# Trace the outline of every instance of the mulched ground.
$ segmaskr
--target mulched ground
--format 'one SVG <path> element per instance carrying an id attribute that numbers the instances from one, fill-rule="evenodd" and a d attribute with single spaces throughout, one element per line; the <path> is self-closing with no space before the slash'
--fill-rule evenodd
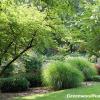
<path id="1" fill-rule="evenodd" d="M 55 91 L 51 89 L 46 87 L 39 87 L 35 88 L 31 88 L 27 91 L 18 93 L 0 93 L 0 100 L 11 100 L 11 98 L 19 96 L 27 96 L 35 94 L 43 94 L 52 92 Z M 84 81 L 83 86 L 90 86 L 96 83 L 94 82 L 85 82 Z"/>
<path id="2" fill-rule="evenodd" d="M 49 92 L 53 92 L 53 90 L 45 87 L 39 87 L 35 88 L 31 88 L 27 91 L 18 93 L 0 93 L 0 100 L 11 100 L 11 98 L 19 96 L 26 96 L 36 94 L 44 94 Z"/>

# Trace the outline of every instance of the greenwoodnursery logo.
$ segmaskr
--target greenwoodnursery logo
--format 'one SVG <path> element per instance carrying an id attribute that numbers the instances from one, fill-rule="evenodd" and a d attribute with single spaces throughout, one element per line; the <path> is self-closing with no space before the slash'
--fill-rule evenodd
<path id="1" fill-rule="evenodd" d="M 68 94 L 64 97 L 67 99 L 70 98 L 68 99 L 73 98 L 96 98 L 100 99 L 100 95 L 94 94 L 85 95 L 75 94 L 71 95 L 73 94 Z"/>

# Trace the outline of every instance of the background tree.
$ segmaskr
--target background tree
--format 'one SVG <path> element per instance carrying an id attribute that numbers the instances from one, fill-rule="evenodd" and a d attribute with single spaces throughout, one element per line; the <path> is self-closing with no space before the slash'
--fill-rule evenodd
<path id="1" fill-rule="evenodd" d="M 72 37 L 72 43 L 77 44 L 73 41 L 83 40 L 83 43 L 87 43 L 87 47 L 92 48 L 86 50 L 94 52 L 99 52 L 100 48 L 99 46 L 95 47 L 95 44 L 99 43 L 99 13 L 98 15 L 99 9 L 99 0 L 48 0 L 3 0 L 1 1 L 0 2 L 0 68 L 4 70 L 0 72 L 3 73 L 7 67 L 17 59 L 24 53 L 30 49 L 33 49 L 39 51 L 37 52 L 42 51 L 46 48 L 49 48 L 56 47 L 56 44 L 58 44 L 58 47 L 62 45 L 62 40 L 66 40 L 65 37 Z M 71 41 L 69 46 L 71 47 Z M 89 45 L 93 43 L 93 45 Z M 95 35 L 95 38 L 91 38 L 94 37 Z"/>
<path id="2" fill-rule="evenodd" d="M 46 26 L 45 16 L 45 12 L 43 13 L 37 10 L 37 8 L 32 5 L 33 6 L 25 5 L 15 5 L 17 4 L 13 1 L 11 1 L 5 0 L 0 2 L 1 7 L 0 12 L 0 67 L 4 68 L 3 69 L 1 73 L 3 73 L 6 68 L 18 58 L 25 52 L 31 48 L 33 47 L 39 50 L 41 50 L 46 47 L 55 42 L 53 40 L 52 38 L 52 34 L 50 34 L 51 30 L 50 28 Z"/>
<path id="3" fill-rule="evenodd" d="M 0 3 L 0 68 L 2 69 L 1 74 L 5 71 L 5 69 L 9 66 L 15 61 L 25 52 L 31 48 L 33 47 L 35 49 L 39 51 L 41 51 L 45 48 L 53 45 L 57 43 L 59 41 L 56 41 L 57 37 L 62 37 L 64 32 L 63 33 L 64 26 L 65 25 L 61 24 L 61 20 L 57 14 L 56 13 L 56 17 L 54 20 L 50 18 L 47 18 L 49 14 L 53 16 L 55 15 L 51 11 L 49 12 L 45 10 L 46 8 L 42 11 L 39 11 L 41 10 L 36 8 L 38 7 L 37 5 L 35 6 L 34 2 L 30 1 L 31 2 L 26 2 L 25 0 L 21 1 L 11 0 L 2 0 Z M 41 7 L 43 6 L 41 5 L 40 5 Z M 56 29 L 60 28 L 59 29 L 59 30 Z"/>

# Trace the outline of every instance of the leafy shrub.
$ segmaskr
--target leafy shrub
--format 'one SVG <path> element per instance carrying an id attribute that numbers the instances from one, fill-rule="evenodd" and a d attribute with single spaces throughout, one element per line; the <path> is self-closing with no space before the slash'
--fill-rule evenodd
<path id="1" fill-rule="evenodd" d="M 62 60 L 60 61 L 64 60 L 64 56 L 62 55 L 56 55 L 48 57 L 48 60 Z"/>
<path id="2" fill-rule="evenodd" d="M 41 73 L 40 72 L 42 65 L 44 59 L 43 56 L 39 55 L 35 54 L 37 53 L 31 52 L 31 55 L 30 53 L 25 55 L 24 57 L 24 61 L 26 70 L 26 73 L 24 77 L 30 82 L 30 87 L 34 87 L 41 86 Z"/>
<path id="3" fill-rule="evenodd" d="M 85 53 L 75 52 L 71 53 L 67 53 L 69 54 L 65 56 L 67 57 L 84 57 L 85 55 Z"/>
<path id="4" fill-rule="evenodd" d="M 74 68 L 71 67 L 70 64 L 64 62 L 56 61 L 55 62 L 48 64 L 48 65 L 47 67 L 43 67 L 42 72 L 42 79 L 44 84 L 52 87 L 55 89 L 62 89 L 76 87 L 80 85 L 83 80 L 83 75 L 78 69 Z"/>
<path id="5" fill-rule="evenodd" d="M 100 82 L 100 76 L 98 75 L 97 75 L 93 77 L 93 81 Z"/>
<path id="6" fill-rule="evenodd" d="M 7 67 L 7 68 L 3 74 L 3 77 L 7 77 L 12 75 L 13 73 L 14 67 L 11 63 L 11 65 Z M 1 71 L 3 69 L 2 67 Z"/>
<path id="7" fill-rule="evenodd" d="M 0 88 L 2 92 L 15 92 L 24 91 L 28 89 L 29 87 L 29 82 L 27 81 L 28 80 L 22 77 L 10 77 L 8 78 L 1 78 L 0 81 Z"/>
<path id="8" fill-rule="evenodd" d="M 82 72 L 84 75 L 86 81 L 88 81 L 92 80 L 93 76 L 95 76 L 97 74 L 97 70 L 96 69 L 93 65 L 93 64 L 88 61 L 87 59 L 80 57 L 69 57 L 68 59 L 67 57 L 67 62 L 71 64 L 71 66 L 78 68 L 81 72 L 82 70 Z"/>
<path id="9" fill-rule="evenodd" d="M 26 72 L 25 77 L 30 83 L 30 87 L 34 87 L 41 86 L 42 82 L 41 81 L 41 77 L 40 73 L 34 73 L 36 74 L 31 73 L 27 73 Z"/>
<path id="10" fill-rule="evenodd" d="M 16 74 L 22 73 L 26 71 L 24 65 L 24 63 L 23 65 L 21 61 L 17 61 L 13 63 L 9 66 L 7 68 L 4 72 L 2 76 L 4 77 L 8 77 L 12 76 Z M 1 71 L 3 68 L 2 66 L 2 68 Z"/>
<path id="11" fill-rule="evenodd" d="M 94 63 L 96 63 L 97 59 L 98 58 L 94 55 L 93 54 L 90 58 L 89 56 L 89 60 Z"/>
<path id="12" fill-rule="evenodd" d="M 44 58 L 39 55 L 38 57 L 36 54 L 27 55 L 27 54 L 23 57 L 24 61 L 26 70 L 26 72 L 39 71 L 40 71 L 42 65 L 43 59 Z"/>

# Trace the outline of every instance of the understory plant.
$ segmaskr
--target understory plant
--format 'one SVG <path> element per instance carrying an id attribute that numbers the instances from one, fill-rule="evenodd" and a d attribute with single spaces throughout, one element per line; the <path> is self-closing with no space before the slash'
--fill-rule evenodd
<path id="1" fill-rule="evenodd" d="M 97 73 L 97 72 L 96 68 L 95 68 L 93 63 L 90 62 L 86 59 L 82 57 L 69 57 L 69 59 L 68 57 L 66 61 L 69 63 L 70 63 L 70 64 L 73 68 L 77 68 L 78 69 L 84 74 L 85 80 L 86 81 L 91 81 L 93 78 Z"/>
<path id="2" fill-rule="evenodd" d="M 42 68 L 42 79 L 44 84 L 48 86 L 53 87 L 55 89 L 63 89 L 76 87 L 80 85 L 84 78 L 82 73 L 77 69 L 73 67 L 70 67 L 72 66 L 68 63 L 61 61 L 55 61 L 51 63 L 46 65 L 46 66 Z"/>
<path id="3" fill-rule="evenodd" d="M 0 90 L 3 92 L 19 92 L 27 90 L 29 87 L 29 83 L 27 79 L 23 77 L 9 77 L 5 78 L 0 78 Z"/>

